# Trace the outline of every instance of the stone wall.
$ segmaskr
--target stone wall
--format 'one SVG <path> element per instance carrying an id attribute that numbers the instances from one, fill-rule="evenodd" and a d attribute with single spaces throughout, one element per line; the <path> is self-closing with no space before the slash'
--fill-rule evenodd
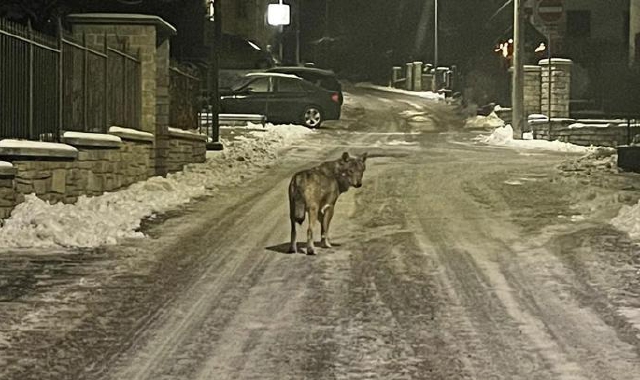
<path id="1" fill-rule="evenodd" d="M 591 121 L 585 121 L 584 123 L 579 120 L 569 119 L 552 119 L 550 124 L 545 121 L 541 121 L 529 122 L 534 138 L 553 141 L 557 140 L 583 146 L 601 146 L 614 147 L 630 143 L 634 136 L 640 133 L 640 125 L 633 125 L 629 127 L 621 120 L 607 122 L 603 120 L 599 123 L 595 123 Z"/>
<path id="2" fill-rule="evenodd" d="M 169 172 L 174 172 L 181 171 L 186 164 L 197 162 L 204 162 L 206 159 L 206 145 L 207 137 L 203 135 L 177 129 L 169 128 L 169 150 L 167 162 L 167 167 Z"/>
<path id="3" fill-rule="evenodd" d="M 15 205 L 21 203 L 23 200 L 23 196 L 15 191 L 15 176 L 16 172 L 15 168 L 0 166 L 0 223 L 1 220 L 9 217 L 11 211 Z"/>
<path id="4" fill-rule="evenodd" d="M 80 195 L 96 196 L 108 191 L 114 191 L 147 178 L 153 173 L 153 135 L 126 129 L 117 128 L 109 135 L 82 133 L 73 133 L 73 137 L 63 138 L 68 144 L 46 143 L 34 143 L 30 146 L 23 147 L 24 142 L 17 142 L 16 147 L 12 147 L 11 140 L 3 140 L 0 149 L 0 159 L 12 165 L 11 172 L 0 171 L 0 218 L 8 217 L 12 209 L 24 200 L 24 195 L 33 193 L 42 199 L 54 203 L 75 203 Z"/>

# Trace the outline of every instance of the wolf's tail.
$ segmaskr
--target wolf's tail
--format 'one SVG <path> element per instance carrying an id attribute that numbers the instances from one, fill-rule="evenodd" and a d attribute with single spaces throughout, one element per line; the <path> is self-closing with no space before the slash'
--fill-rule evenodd
<path id="1" fill-rule="evenodd" d="M 302 176 L 295 174 L 290 183 L 289 188 L 290 218 L 294 221 L 299 224 L 303 224 L 305 217 L 305 204 L 303 192 L 303 180 Z"/>

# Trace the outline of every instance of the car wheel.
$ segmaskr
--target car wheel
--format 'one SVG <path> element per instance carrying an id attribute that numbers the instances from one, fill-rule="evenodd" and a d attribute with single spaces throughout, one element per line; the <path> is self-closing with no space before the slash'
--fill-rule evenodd
<path id="1" fill-rule="evenodd" d="M 313 128 L 319 128 L 323 120 L 322 117 L 322 113 L 319 107 L 313 106 L 307 106 L 303 114 L 303 120 L 302 118 L 303 123 L 306 127 Z"/>

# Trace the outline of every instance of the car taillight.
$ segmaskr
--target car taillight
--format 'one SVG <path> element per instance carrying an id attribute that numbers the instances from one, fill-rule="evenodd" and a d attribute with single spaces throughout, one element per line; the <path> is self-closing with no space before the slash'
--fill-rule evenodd
<path id="1" fill-rule="evenodd" d="M 339 101 L 339 94 L 337 93 L 333 93 L 331 96 L 332 101 L 336 102 L 337 104 Z"/>

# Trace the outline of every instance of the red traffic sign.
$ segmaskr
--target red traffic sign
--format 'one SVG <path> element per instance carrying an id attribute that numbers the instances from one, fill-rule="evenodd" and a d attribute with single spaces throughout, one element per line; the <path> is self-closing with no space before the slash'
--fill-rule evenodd
<path id="1" fill-rule="evenodd" d="M 547 23 L 555 23 L 561 20 L 564 11 L 562 3 L 562 0 L 539 0 L 536 8 L 536 12 L 541 20 Z"/>

